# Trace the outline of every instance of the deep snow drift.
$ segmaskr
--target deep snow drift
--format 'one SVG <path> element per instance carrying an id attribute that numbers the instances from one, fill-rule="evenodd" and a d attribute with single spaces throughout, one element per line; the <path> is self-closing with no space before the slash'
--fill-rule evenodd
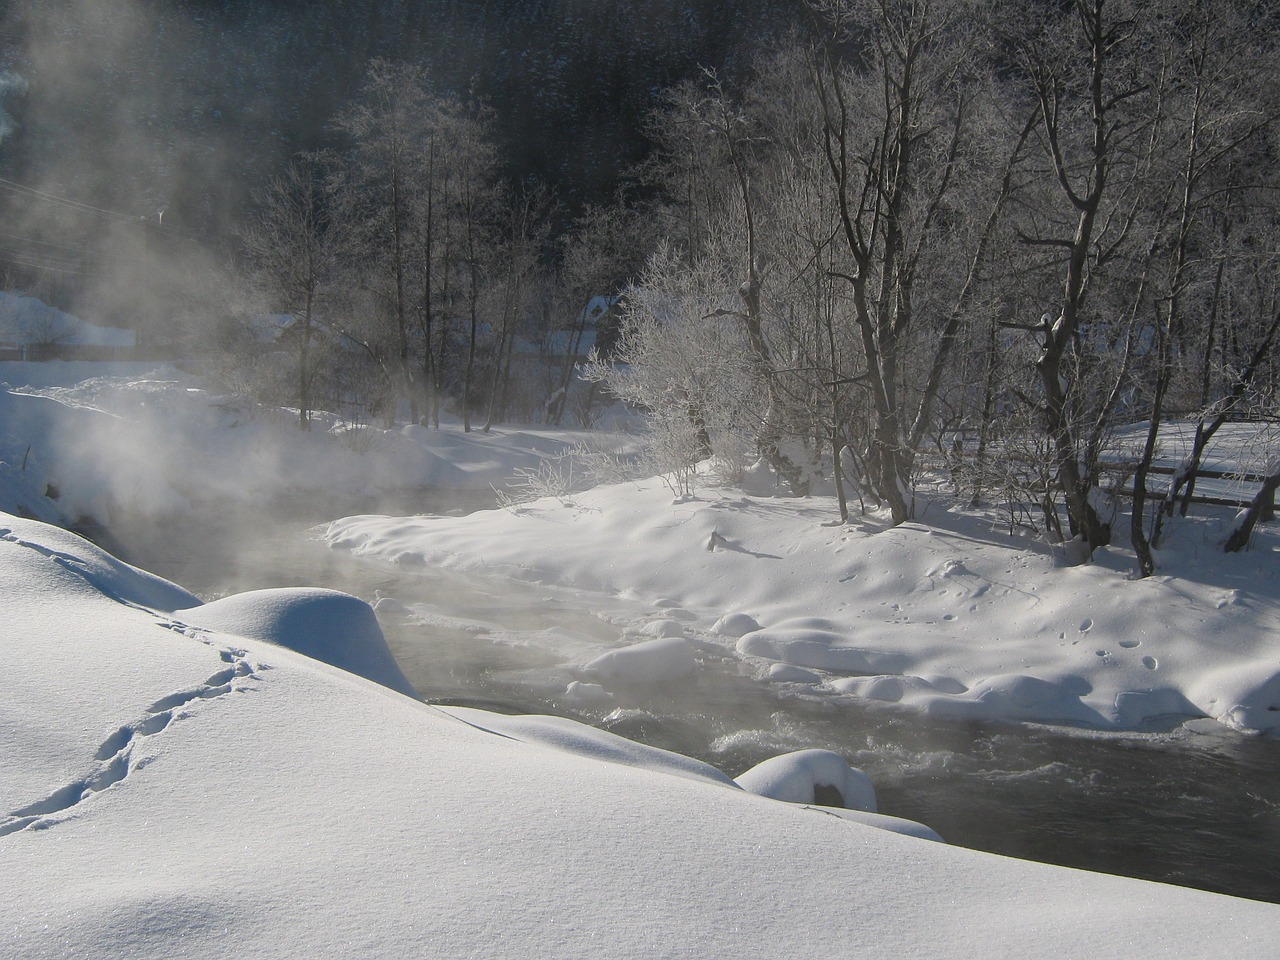
<path id="1" fill-rule="evenodd" d="M 356 624 L 350 646 L 377 649 L 381 637 L 351 614 L 349 600 L 324 592 L 245 596 L 219 614 L 180 589 L 115 561 L 82 540 L 39 522 L 0 516 L 0 575 L 6 585 L 6 628 L 0 634 L 7 679 L 0 729 L 0 923 L 7 957 L 459 957 L 784 957 L 815 950 L 846 957 L 1255 957 L 1280 939 L 1280 907 L 1199 892 L 996 857 L 846 821 L 819 808 L 760 797 L 653 751 L 616 749 L 587 727 L 439 710 L 296 652 L 331 612 Z M 804 767 L 822 776 L 830 758 L 814 757 Z M 767 778 L 783 789 L 799 767 Z"/>

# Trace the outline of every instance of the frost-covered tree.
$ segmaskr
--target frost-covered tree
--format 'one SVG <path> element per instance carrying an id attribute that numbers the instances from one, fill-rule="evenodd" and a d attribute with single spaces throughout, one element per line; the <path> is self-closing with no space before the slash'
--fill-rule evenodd
<path id="1" fill-rule="evenodd" d="M 333 200 L 326 185 L 327 175 L 321 157 L 301 156 L 257 194 L 256 216 L 240 235 L 243 250 L 263 293 L 268 310 L 288 312 L 294 322 L 284 333 L 285 340 L 293 345 L 300 429 L 310 430 L 319 353 L 316 342 L 325 296 L 331 292 L 338 252 L 341 247 L 340 224 L 334 217 Z"/>
<path id="2" fill-rule="evenodd" d="M 359 97 L 340 114 L 336 126 L 350 138 L 352 145 L 347 167 L 351 253 L 364 266 L 360 273 L 383 309 L 386 326 L 378 338 L 387 340 L 394 357 L 400 396 L 410 401 L 412 419 L 417 420 L 419 391 L 415 388 L 410 299 L 410 224 L 415 192 L 423 182 L 416 176 L 424 140 L 424 120 L 428 113 L 429 95 L 425 73 L 420 67 L 376 59 L 370 62 Z"/>
<path id="3" fill-rule="evenodd" d="M 716 452 L 750 447 L 768 403 L 768 389 L 753 358 L 747 332 L 736 316 L 737 293 L 730 277 L 712 272 L 704 259 L 700 268 L 691 268 L 676 247 L 663 245 L 625 296 L 620 335 L 609 363 L 596 358 L 586 371 L 588 377 L 600 381 L 612 395 L 642 411 L 648 423 L 647 442 L 654 467 L 681 478 L 682 492 L 691 492 L 693 467 Z"/>

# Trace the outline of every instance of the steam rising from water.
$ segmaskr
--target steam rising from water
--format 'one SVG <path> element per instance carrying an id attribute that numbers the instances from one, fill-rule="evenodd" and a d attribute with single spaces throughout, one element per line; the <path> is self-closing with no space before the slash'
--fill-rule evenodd
<path id="1" fill-rule="evenodd" d="M 0 210 L 5 236 L 0 244 L 0 287 L 23 290 L 95 323 L 137 328 L 141 343 L 172 340 L 179 331 L 197 330 L 225 308 L 226 290 L 235 288 L 216 277 L 222 254 L 203 239 L 225 234 L 233 207 L 225 199 L 244 190 L 232 174 L 237 160 L 217 126 L 207 122 L 205 92 L 193 86 L 193 65 L 202 54 L 177 17 L 157 14 L 160 7 L 135 0 L 18 0 L 1 24 L 0 48 L 0 138 Z"/>
<path id="2" fill-rule="evenodd" d="M 27 81 L 19 75 L 10 71 L 0 71 L 0 144 L 14 130 L 14 121 L 4 108 L 4 99 L 8 96 L 17 96 L 25 93 L 28 88 Z"/>

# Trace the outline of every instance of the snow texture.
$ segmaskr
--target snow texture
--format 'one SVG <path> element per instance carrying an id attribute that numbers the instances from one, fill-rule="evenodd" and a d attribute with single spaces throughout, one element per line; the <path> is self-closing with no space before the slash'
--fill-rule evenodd
<path id="1" fill-rule="evenodd" d="M 0 567 L 7 590 L 1 646 L 8 681 L 0 712 L 0 928 L 11 960 L 244 957 L 303 960 L 458 957 L 517 958 L 787 957 L 822 948 L 841 957 L 1122 958 L 1259 956 L 1280 939 L 1280 907 L 1191 890 L 992 856 L 848 821 L 849 811 L 774 802 L 734 788 L 704 767 L 561 721 L 440 710 L 300 654 L 312 621 L 264 614 L 260 597 L 226 620 L 245 633 L 262 622 L 271 642 L 174 619 L 185 593 L 109 559 L 83 541 L 35 521 L 5 518 Z"/>
<path id="2" fill-rule="evenodd" d="M 1087 565 L 1062 565 L 1062 548 L 1008 534 L 993 517 L 927 502 L 929 523 L 830 525 L 833 506 L 823 498 L 757 497 L 708 487 L 700 498 L 675 502 L 658 479 L 577 493 L 571 506 L 552 499 L 465 517 L 350 517 L 331 523 L 323 535 L 331 546 L 364 557 L 510 577 L 617 596 L 662 598 L 682 619 L 656 621 L 648 630 L 672 637 L 670 651 L 715 649 L 765 680 L 809 685 L 815 694 L 885 709 L 913 711 L 963 722 L 1004 720 L 1111 729 L 1140 729 L 1207 717 L 1241 732 L 1280 731 L 1280 563 L 1280 530 L 1261 526 L 1250 551 L 1232 556 L 1220 552 L 1221 518 L 1180 526 L 1159 554 L 1159 576 L 1133 581 L 1131 554 L 1117 546 L 1099 549 Z M 667 676 L 657 650 L 643 645 L 604 653 L 589 665 L 592 680 Z M 702 548 L 713 531 L 738 544 L 738 549 L 709 552 Z"/>
<path id="3" fill-rule="evenodd" d="M 850 767 L 842 756 L 827 750 L 812 749 L 780 755 L 764 761 L 735 778 L 738 785 L 749 792 L 785 802 L 807 804 L 822 803 L 822 788 L 835 792 L 834 803 L 826 804 L 869 813 L 877 813 L 875 791 L 870 779 L 863 771 Z"/>

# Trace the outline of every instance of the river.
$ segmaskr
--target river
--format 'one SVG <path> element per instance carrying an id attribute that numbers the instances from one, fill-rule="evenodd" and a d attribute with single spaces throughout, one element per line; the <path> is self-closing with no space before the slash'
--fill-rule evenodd
<path id="1" fill-rule="evenodd" d="M 161 523 L 122 517 L 102 539 L 124 559 L 187 587 L 205 600 L 256 588 L 309 585 L 341 589 L 368 600 L 392 598 L 379 615 L 389 643 L 407 676 L 427 701 L 520 713 L 548 713 L 580 719 L 630 738 L 705 760 L 732 776 L 777 753 L 815 746 L 835 750 L 872 776 L 882 813 L 924 822 L 952 843 L 996 853 L 1160 881 L 1280 903 L 1280 746 L 1272 740 L 1174 730 L 1121 734 L 1010 725 L 941 723 L 886 707 L 857 707 L 759 682 L 731 657 L 710 655 L 688 681 L 617 691 L 617 701 L 599 708 L 563 702 L 574 663 L 617 642 L 625 625 L 646 612 L 622 599 L 357 559 L 318 543 L 307 531 L 325 520 L 369 510 L 367 505 L 299 499 L 260 509 L 220 507 Z M 491 495 L 436 492 L 406 493 L 379 508 L 394 514 L 462 512 L 491 506 Z"/>

